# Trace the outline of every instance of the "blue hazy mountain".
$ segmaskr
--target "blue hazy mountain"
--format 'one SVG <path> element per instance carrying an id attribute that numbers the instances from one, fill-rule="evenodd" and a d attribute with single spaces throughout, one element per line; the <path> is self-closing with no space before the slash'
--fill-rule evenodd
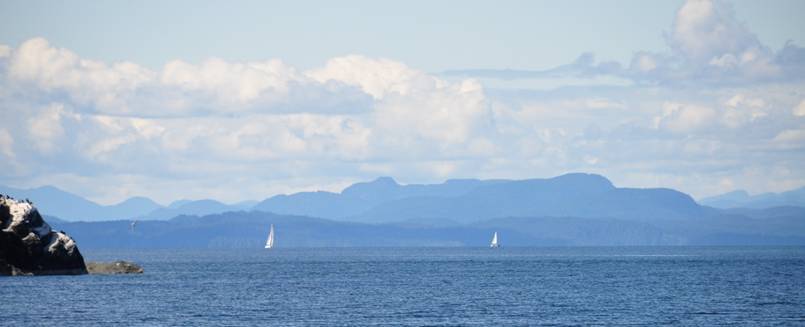
<path id="1" fill-rule="evenodd" d="M 9 195 L 19 199 L 27 198 L 33 201 L 41 212 L 67 220 L 85 220 L 89 221 L 98 220 L 127 219 L 144 215 L 162 206 L 147 198 L 141 197 L 133 197 L 114 205 L 101 205 L 76 195 L 51 186 L 46 186 L 30 189 L 22 189 L 0 186 L 0 193 Z"/>
<path id="2" fill-rule="evenodd" d="M 112 206 L 104 206 L 52 187 L 45 187 L 29 190 L 0 188 L 0 192 L 20 198 L 31 198 L 44 214 L 66 220 L 165 219 L 183 215 L 201 216 L 240 210 L 257 210 L 283 215 L 318 217 L 331 220 L 384 224 L 392 223 L 409 227 L 451 227 L 492 219 L 514 217 L 565 217 L 599 219 L 612 219 L 642 222 L 693 220 L 719 215 L 761 218 L 769 213 L 765 211 L 726 211 L 699 205 L 688 195 L 671 189 L 657 188 L 652 189 L 618 188 L 603 176 L 592 174 L 574 173 L 545 179 L 509 180 L 481 180 L 471 179 L 449 180 L 440 184 L 421 184 L 401 185 L 389 177 L 382 177 L 372 181 L 353 184 L 340 192 L 305 192 L 271 197 L 259 203 L 246 201 L 235 204 L 227 204 L 213 200 L 180 200 L 163 207 L 146 198 L 133 198 Z M 801 212 L 791 208 L 786 217 L 803 217 Z M 796 198 L 796 191 L 779 194 L 785 198 Z"/>
<path id="3" fill-rule="evenodd" d="M 133 197 L 112 206 L 107 206 L 113 213 L 113 217 L 136 217 L 144 215 L 146 213 L 151 212 L 162 207 L 162 206 L 150 199 L 145 197 Z"/>
<path id="4" fill-rule="evenodd" d="M 424 185 L 400 185 L 390 178 L 380 178 L 371 182 L 354 184 L 340 193 L 320 192 L 309 192 L 271 197 L 257 205 L 253 209 L 284 214 L 314 216 L 332 219 L 378 223 L 409 221 L 453 221 L 462 223 L 501 217 L 556 217 L 563 216 L 587 218 L 616 218 L 636 220 L 676 219 L 702 216 L 713 210 L 699 205 L 688 195 L 671 189 L 647 189 L 617 188 L 603 176 L 591 174 L 574 173 L 546 179 L 512 180 L 450 180 L 442 184 Z"/>
<path id="5" fill-rule="evenodd" d="M 796 206 L 805 207 L 805 187 L 779 193 L 766 193 L 755 195 L 754 196 L 743 190 L 738 190 L 715 196 L 704 198 L 700 200 L 700 204 L 718 208 L 767 208 L 781 206 Z"/>
<path id="6" fill-rule="evenodd" d="M 265 241 L 270 223 L 276 226 L 278 247 L 319 246 L 486 246 L 493 231 L 498 231 L 505 246 L 556 245 L 711 245 L 805 244 L 805 209 L 798 207 L 719 209 L 698 205 L 690 196 L 674 190 L 661 188 L 649 189 L 619 188 L 600 175 L 575 173 L 544 179 L 514 180 L 454 180 L 432 185 L 401 185 L 389 178 L 354 184 L 339 193 L 323 192 L 306 192 L 270 198 L 256 205 L 258 209 L 284 212 L 245 211 L 253 202 L 241 203 L 242 208 L 212 200 L 183 201 L 153 211 L 149 218 L 168 218 L 178 214 L 172 219 L 140 221 L 133 230 L 129 221 L 81 222 L 54 221 L 54 226 L 69 232 L 83 248 L 260 248 Z M 315 219 L 311 213 L 321 215 Z"/>
<path id="7" fill-rule="evenodd" d="M 248 210 L 258 202 L 256 201 L 244 201 L 230 205 L 213 200 L 178 200 L 165 207 L 146 197 L 133 197 L 113 205 L 101 205 L 74 194 L 59 189 L 51 186 L 47 186 L 30 189 L 22 189 L 0 186 L 0 194 L 6 194 L 19 199 L 29 198 L 41 212 L 58 219 L 70 221 L 93 221 L 143 219 L 167 219 L 182 215 L 205 215 L 229 211 Z"/>
<path id="8" fill-rule="evenodd" d="M 242 211 L 203 216 L 181 216 L 166 220 L 140 221 L 133 230 L 129 221 L 83 222 L 56 221 L 51 223 L 55 228 L 68 231 L 82 249 L 139 248 L 195 248 L 199 249 L 218 248 L 263 248 L 270 224 L 275 224 L 275 247 L 401 246 L 487 246 L 493 232 L 498 231 L 503 246 L 626 245 L 805 245 L 805 219 L 798 217 L 760 219 L 734 215 L 720 215 L 684 220 L 635 221 L 609 218 L 547 217 L 513 217 L 482 220 L 471 223 L 429 227 L 403 223 L 373 224 L 337 221 L 302 216 L 282 215 L 256 211 Z"/>
<path id="9" fill-rule="evenodd" d="M 168 208 L 174 209 L 191 202 L 194 200 L 184 199 L 180 199 L 182 200 L 177 200 L 170 203 L 167 207 Z"/>
<path id="10" fill-rule="evenodd" d="M 361 214 L 374 207 L 387 202 L 407 198 L 422 197 L 426 196 L 443 198 L 459 196 L 467 193 L 482 185 L 492 185 L 506 181 L 498 180 L 453 179 L 440 184 L 418 184 L 400 185 L 393 179 L 389 177 L 381 177 L 373 181 L 357 183 L 345 188 L 341 193 L 325 192 L 304 192 L 287 195 L 278 195 L 267 199 L 255 205 L 252 209 L 263 211 L 285 214 L 303 215 L 339 219 L 344 219 Z"/>
<path id="11" fill-rule="evenodd" d="M 707 214 L 708 209 L 700 206 L 689 196 L 683 193 L 668 189 L 643 189 L 615 188 L 609 180 L 599 175 L 574 173 L 547 179 L 534 179 L 518 181 L 511 181 L 479 186 L 470 192 L 454 197 L 423 196 L 396 200 L 379 205 L 357 217 L 361 221 L 388 222 L 409 219 L 448 219 L 460 222 L 466 222 L 503 217 L 552 217 L 613 218 L 636 220 L 653 220 L 691 218 Z"/>
<path id="12" fill-rule="evenodd" d="M 167 207 L 159 208 L 150 212 L 142 217 L 145 219 L 167 219 L 184 215 L 208 215 L 230 211 L 247 210 L 253 206 L 255 202 L 249 201 L 245 201 L 237 204 L 229 205 L 215 200 L 206 199 L 202 200 L 181 200 L 173 202 Z"/>

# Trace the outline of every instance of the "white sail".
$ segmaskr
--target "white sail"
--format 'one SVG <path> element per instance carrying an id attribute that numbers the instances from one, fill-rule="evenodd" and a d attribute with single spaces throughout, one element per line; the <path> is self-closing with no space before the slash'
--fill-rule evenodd
<path id="1" fill-rule="evenodd" d="M 499 247 L 498 238 L 498 233 L 496 232 L 494 232 L 492 240 L 490 244 L 491 249 L 492 248 L 496 248 Z"/>
<path id="2" fill-rule="evenodd" d="M 265 247 L 266 249 L 270 249 L 273 248 L 274 240 L 274 228 L 273 223 L 270 227 L 270 229 L 267 241 L 266 242 Z"/>

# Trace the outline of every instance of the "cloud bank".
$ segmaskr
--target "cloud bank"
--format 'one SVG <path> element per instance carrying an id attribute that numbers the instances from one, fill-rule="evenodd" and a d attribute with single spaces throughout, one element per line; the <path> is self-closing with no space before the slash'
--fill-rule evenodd
<path id="1" fill-rule="evenodd" d="M 165 202 L 179 198 L 258 199 L 281 192 L 324 189 L 335 190 L 353 182 L 390 174 L 406 182 L 433 182 L 455 177 L 506 178 L 546 177 L 572 171 L 603 173 L 622 186 L 668 186 L 702 196 L 744 187 L 756 191 L 779 191 L 805 185 L 805 173 L 800 167 L 805 157 L 805 50 L 791 43 L 773 52 L 736 19 L 731 7 L 723 2 L 691 0 L 681 6 L 665 37 L 669 50 L 662 53 L 636 52 L 630 63 L 597 62 L 591 53 L 582 55 L 570 64 L 547 71 L 458 71 L 446 76 L 426 73 L 394 60 L 353 55 L 333 58 L 314 69 L 301 71 L 276 59 L 251 62 L 230 62 L 212 57 L 197 64 L 175 59 L 156 71 L 127 61 L 110 63 L 91 60 L 39 37 L 0 48 L 0 183 L 24 187 L 52 184 L 107 203 L 135 195 L 146 195 Z M 568 78 L 615 76 L 632 82 L 626 85 L 564 85 L 548 90 L 485 87 L 483 78 Z"/>

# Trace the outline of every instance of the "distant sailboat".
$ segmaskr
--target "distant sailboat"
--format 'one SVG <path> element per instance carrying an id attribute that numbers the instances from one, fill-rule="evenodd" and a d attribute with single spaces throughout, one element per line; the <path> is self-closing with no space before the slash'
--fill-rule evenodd
<path id="1" fill-rule="evenodd" d="M 266 242 L 265 247 L 267 249 L 272 249 L 274 244 L 274 228 L 273 224 L 271 224 L 269 233 L 268 238 Z"/>
<path id="2" fill-rule="evenodd" d="M 134 232 L 135 230 L 136 224 L 137 226 L 137 221 L 135 220 L 133 220 L 130 225 L 130 231 Z"/>
<path id="3" fill-rule="evenodd" d="M 498 239 L 498 233 L 496 232 L 494 232 L 492 240 L 490 244 L 490 248 L 498 248 L 500 247 Z"/>

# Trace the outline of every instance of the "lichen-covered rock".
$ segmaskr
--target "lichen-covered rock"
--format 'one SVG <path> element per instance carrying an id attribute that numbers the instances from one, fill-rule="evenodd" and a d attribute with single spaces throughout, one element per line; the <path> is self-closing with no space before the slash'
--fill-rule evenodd
<path id="1" fill-rule="evenodd" d="M 74 240 L 61 231 L 55 232 L 42 218 L 30 201 L 18 201 L 4 195 L 0 195 L 0 275 L 47 275 L 66 274 L 71 275 L 86 274 L 87 270 L 83 258 L 78 249 Z"/>
<path id="2" fill-rule="evenodd" d="M 136 264 L 132 262 L 122 261 L 117 261 L 108 263 L 104 262 L 91 262 L 87 263 L 87 268 L 90 274 L 139 274 L 143 273 L 143 268 Z"/>

